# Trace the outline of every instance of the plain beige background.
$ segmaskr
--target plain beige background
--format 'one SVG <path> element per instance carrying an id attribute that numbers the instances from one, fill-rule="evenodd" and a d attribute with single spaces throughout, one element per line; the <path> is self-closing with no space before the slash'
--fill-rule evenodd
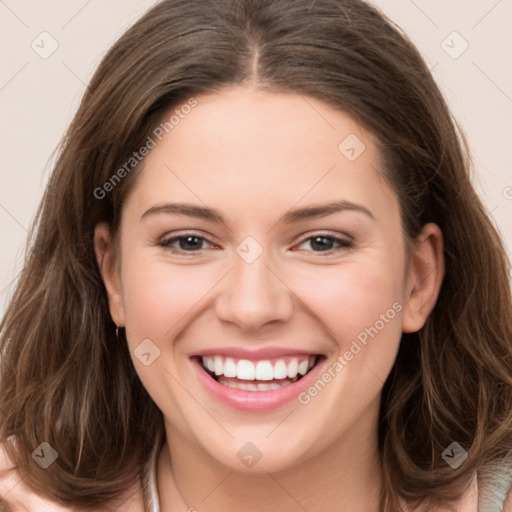
<path id="1" fill-rule="evenodd" d="M 155 0 L 0 0 L 0 241 L 0 316 L 21 267 L 27 230 L 34 216 L 53 162 L 51 156 L 75 111 L 89 79 L 105 52 L 124 30 L 154 4 Z M 512 47 L 512 0 L 374 0 L 375 4 L 401 26 L 421 51 L 469 140 L 474 160 L 474 180 L 489 213 L 504 238 L 508 252 L 512 257 L 512 67 L 510 58 Z"/>

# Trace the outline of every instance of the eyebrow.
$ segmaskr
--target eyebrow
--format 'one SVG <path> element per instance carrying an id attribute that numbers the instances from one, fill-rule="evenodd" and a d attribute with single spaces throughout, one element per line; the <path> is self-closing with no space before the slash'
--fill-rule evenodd
<path id="1" fill-rule="evenodd" d="M 346 211 L 354 211 L 362 213 L 374 220 L 375 218 L 371 211 L 362 205 L 344 200 L 331 202 L 326 204 L 315 205 L 293 210 L 287 212 L 280 218 L 278 222 L 287 224 L 296 223 L 304 220 L 316 218 L 322 218 L 335 213 Z M 198 206 L 187 203 L 165 203 L 167 204 L 156 205 L 150 208 L 141 216 L 141 220 L 156 214 L 163 213 L 193 217 L 225 224 L 225 220 L 221 213 L 216 210 L 211 208 Z"/>

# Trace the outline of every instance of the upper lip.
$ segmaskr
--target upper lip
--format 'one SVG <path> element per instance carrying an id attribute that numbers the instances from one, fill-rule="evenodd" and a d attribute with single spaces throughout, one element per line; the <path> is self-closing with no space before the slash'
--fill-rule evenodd
<path id="1" fill-rule="evenodd" d="M 236 359 L 242 359 L 255 361 L 260 360 L 274 359 L 282 357 L 293 356 L 308 356 L 319 355 L 319 352 L 309 351 L 291 348 L 281 347 L 264 347 L 256 349 L 250 349 L 239 347 L 220 347 L 218 348 L 214 348 L 206 349 L 191 355 L 191 357 L 210 356 L 219 356 L 230 357 Z"/>

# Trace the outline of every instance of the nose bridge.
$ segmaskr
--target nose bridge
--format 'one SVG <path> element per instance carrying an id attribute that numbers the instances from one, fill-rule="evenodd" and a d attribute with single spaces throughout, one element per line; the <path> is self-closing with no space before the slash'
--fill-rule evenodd
<path id="1" fill-rule="evenodd" d="M 261 248 L 261 253 L 257 256 L 249 240 L 248 245 L 240 244 L 234 257 L 233 269 L 217 301 L 217 313 L 220 319 L 234 323 L 244 330 L 254 330 L 272 321 L 289 319 L 293 310 L 293 304 L 290 290 L 280 281 L 269 267 L 270 263 L 267 256 L 267 252 Z M 243 251 L 249 247 L 249 251 Z"/>

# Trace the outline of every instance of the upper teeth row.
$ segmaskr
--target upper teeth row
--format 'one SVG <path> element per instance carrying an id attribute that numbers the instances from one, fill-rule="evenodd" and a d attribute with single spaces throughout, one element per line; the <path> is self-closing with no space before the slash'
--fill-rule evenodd
<path id="1" fill-rule="evenodd" d="M 266 360 L 252 361 L 243 359 L 237 360 L 233 358 L 226 358 L 222 356 L 202 356 L 202 365 L 218 376 L 223 375 L 229 378 L 237 378 L 243 380 L 258 380 L 269 381 L 274 379 L 295 378 L 298 374 L 304 375 L 314 366 L 315 360 L 315 356 L 287 357 L 286 362 L 283 358 L 275 361 Z"/>

